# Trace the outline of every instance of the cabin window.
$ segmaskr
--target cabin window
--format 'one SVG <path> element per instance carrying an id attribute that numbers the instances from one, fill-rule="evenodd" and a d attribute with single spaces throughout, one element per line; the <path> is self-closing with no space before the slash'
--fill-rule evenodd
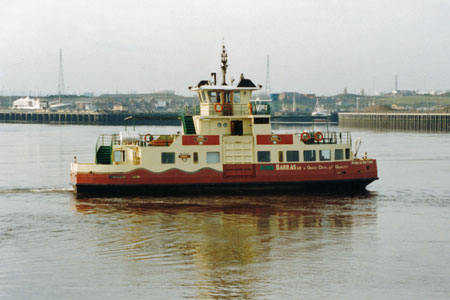
<path id="1" fill-rule="evenodd" d="M 240 103 L 240 91 L 234 91 L 233 94 L 233 103 L 238 103 L 236 104 Z"/>
<path id="2" fill-rule="evenodd" d="M 210 101 L 210 103 L 216 103 L 220 102 L 220 97 L 218 97 L 217 93 L 214 91 L 209 91 L 208 94 Z"/>
<path id="3" fill-rule="evenodd" d="M 286 154 L 287 162 L 298 162 L 299 160 L 299 151 L 286 151 Z"/>
<path id="4" fill-rule="evenodd" d="M 175 153 L 173 152 L 165 152 L 161 153 L 161 160 L 162 164 L 171 164 L 175 163 Z"/>
<path id="5" fill-rule="evenodd" d="M 305 150 L 303 151 L 304 161 L 316 161 L 316 155 L 315 150 Z"/>
<path id="6" fill-rule="evenodd" d="M 269 124 L 269 118 L 254 118 L 254 124 Z"/>
<path id="7" fill-rule="evenodd" d="M 279 151 L 278 154 L 279 162 L 283 162 L 283 151 Z"/>
<path id="8" fill-rule="evenodd" d="M 193 155 L 193 161 L 194 163 L 198 163 L 198 152 L 194 152 Z"/>
<path id="9" fill-rule="evenodd" d="M 211 164 L 214 163 L 220 163 L 220 152 L 207 152 L 207 163 Z"/>
<path id="10" fill-rule="evenodd" d="M 345 150 L 345 159 L 348 160 L 350 159 L 350 150 L 351 149 L 347 148 Z"/>
<path id="11" fill-rule="evenodd" d="M 335 160 L 343 160 L 343 149 L 335 149 Z"/>
<path id="12" fill-rule="evenodd" d="M 271 161 L 270 156 L 270 151 L 258 151 L 257 154 L 258 162 L 269 162 Z"/>
<path id="13" fill-rule="evenodd" d="M 207 103 L 208 102 L 207 98 L 208 100 L 207 93 L 206 91 L 202 91 L 201 93 L 202 95 L 203 103 Z"/>
<path id="14" fill-rule="evenodd" d="M 125 151 L 124 151 L 118 150 L 120 151 L 114 151 L 114 161 L 117 162 L 124 162 L 125 160 Z"/>
<path id="15" fill-rule="evenodd" d="M 231 97 L 230 92 L 225 92 L 224 95 L 224 103 L 231 104 Z"/>
<path id="16" fill-rule="evenodd" d="M 330 161 L 331 159 L 331 150 L 319 150 L 319 157 L 320 161 Z"/>

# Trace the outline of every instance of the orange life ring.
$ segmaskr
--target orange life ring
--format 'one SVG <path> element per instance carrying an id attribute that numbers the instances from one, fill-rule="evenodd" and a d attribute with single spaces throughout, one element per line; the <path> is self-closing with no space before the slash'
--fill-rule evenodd
<path id="1" fill-rule="evenodd" d="M 215 112 L 222 112 L 223 108 L 223 105 L 219 103 L 215 103 L 217 104 L 214 104 L 214 108 Z"/>
<path id="2" fill-rule="evenodd" d="M 307 132 L 305 131 L 301 133 L 300 137 L 301 141 L 306 142 L 308 142 L 310 139 L 310 134 Z"/>
<path id="3" fill-rule="evenodd" d="M 252 115 L 253 111 L 253 108 L 252 103 L 248 103 L 248 114 L 251 115 Z"/>
<path id="4" fill-rule="evenodd" d="M 144 137 L 144 141 L 148 143 L 151 143 L 149 142 L 153 141 L 153 136 L 150 134 L 146 134 Z"/>
<path id="5" fill-rule="evenodd" d="M 314 136 L 315 141 L 319 142 L 323 140 L 324 137 L 322 132 L 319 131 L 315 133 Z"/>

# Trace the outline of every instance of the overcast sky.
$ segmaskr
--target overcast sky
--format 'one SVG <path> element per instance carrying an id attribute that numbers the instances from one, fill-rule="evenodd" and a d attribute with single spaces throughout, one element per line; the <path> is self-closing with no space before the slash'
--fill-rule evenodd
<path id="1" fill-rule="evenodd" d="M 450 89 L 450 0 L 444 0 L 261 0 L 257 1 L 233 0 L 172 0 L 125 0 L 79 0 L 75 1 L 53 0 L 0 0 L 0 90 L 3 95 L 12 91 L 30 91 L 43 94 L 56 93 L 58 84 L 59 48 L 63 48 L 63 64 L 66 93 L 97 92 L 147 92 L 164 89 L 173 89 L 178 93 L 189 95 L 187 88 L 202 79 L 208 79 L 211 72 L 219 72 L 221 44 L 224 37 L 229 56 L 229 74 L 237 79 L 241 72 L 256 83 L 266 85 L 266 58 L 270 55 L 270 79 L 272 92 L 294 91 L 321 94 L 334 94 L 342 92 L 345 86 L 351 92 L 360 92 L 363 87 L 368 94 L 377 91 L 391 91 L 394 87 L 394 73 L 398 74 L 398 89 L 433 90 Z"/>

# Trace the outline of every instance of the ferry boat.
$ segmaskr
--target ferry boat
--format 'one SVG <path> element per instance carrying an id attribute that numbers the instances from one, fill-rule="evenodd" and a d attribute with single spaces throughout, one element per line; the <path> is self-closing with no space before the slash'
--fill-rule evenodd
<path id="1" fill-rule="evenodd" d="M 226 74 L 228 63 L 226 50 L 223 46 L 221 58 L 222 81 L 219 85 L 213 72 L 211 80 L 203 80 L 189 89 L 197 94 L 200 102 L 198 114 L 181 114 L 182 132 L 171 134 L 141 133 L 131 130 L 111 135 L 102 134 L 98 138 L 95 150 L 95 163 L 79 163 L 76 158 L 72 164 L 70 176 L 75 192 L 82 194 L 91 193 L 145 193 L 150 194 L 161 192 L 169 194 L 179 191 L 183 193 L 192 192 L 220 191 L 231 192 L 263 191 L 270 190 L 278 192 L 299 191 L 316 192 L 365 190 L 367 185 L 378 178 L 376 160 L 358 156 L 352 150 L 352 141 L 350 132 L 336 132 L 309 130 L 293 133 L 272 133 L 270 107 L 268 103 L 257 109 L 251 99 L 252 93 L 262 88 L 242 75 L 237 83 L 226 84 Z"/>

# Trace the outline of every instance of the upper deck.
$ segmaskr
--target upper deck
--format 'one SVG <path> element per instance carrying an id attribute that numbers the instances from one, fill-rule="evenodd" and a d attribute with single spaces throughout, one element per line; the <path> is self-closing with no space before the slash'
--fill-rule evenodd
<path id="1" fill-rule="evenodd" d="M 249 117 L 247 116 L 257 114 L 270 115 L 270 106 L 266 104 L 258 108 L 251 100 L 252 92 L 261 88 L 255 85 L 251 80 L 245 78 L 242 74 L 240 81 L 236 86 L 222 85 L 217 85 L 216 83 L 205 80 L 200 81 L 198 85 L 189 89 L 197 93 L 200 104 L 199 116 L 212 116 L 216 117 L 225 116 L 225 117 L 232 116 Z"/>
<path id="2" fill-rule="evenodd" d="M 235 79 L 231 79 L 231 84 L 227 84 L 226 79 L 227 66 L 228 66 L 227 56 L 225 47 L 223 47 L 221 64 L 222 74 L 222 82 L 218 85 L 216 73 L 211 74 L 213 80 L 201 80 L 197 85 L 189 87 L 190 90 L 196 92 L 199 100 L 199 110 L 193 112 L 192 116 L 186 115 L 182 115 L 182 121 L 184 130 L 184 134 L 196 134 L 203 135 L 207 134 L 230 135 L 246 135 L 267 134 L 271 134 L 270 115 L 270 106 L 267 104 L 255 103 L 252 99 L 252 95 L 253 91 L 261 89 L 262 85 L 257 85 L 250 80 L 246 78 L 241 73 L 238 83 L 234 84 Z"/>

